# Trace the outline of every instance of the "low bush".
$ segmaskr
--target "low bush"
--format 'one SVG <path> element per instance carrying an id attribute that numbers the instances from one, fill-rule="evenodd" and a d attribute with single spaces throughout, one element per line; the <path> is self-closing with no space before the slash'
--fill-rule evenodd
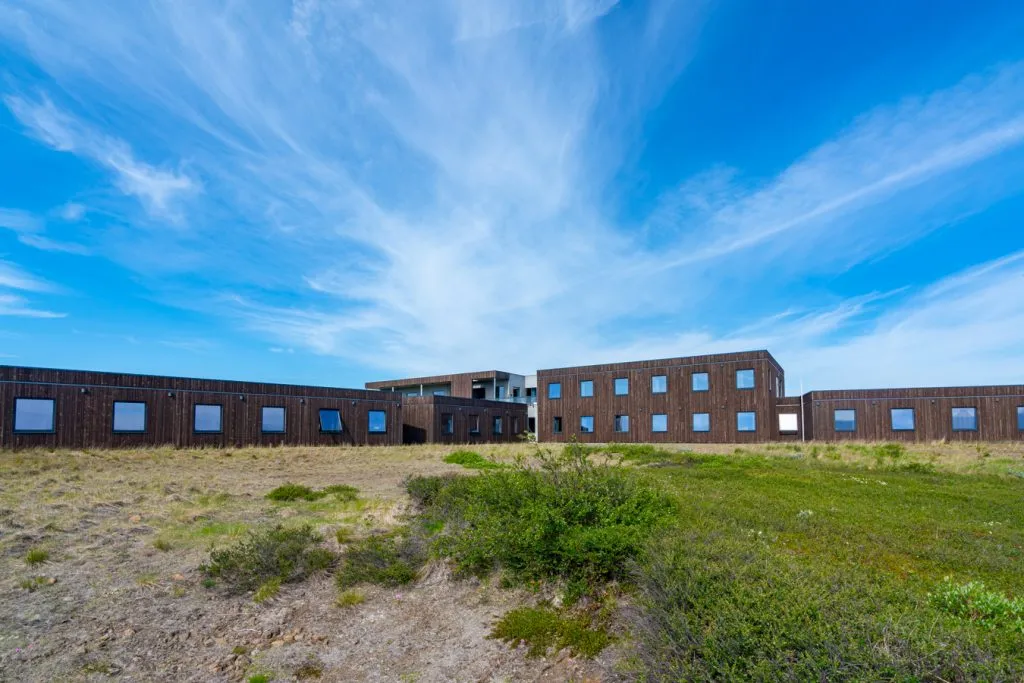
<path id="1" fill-rule="evenodd" d="M 1024 598 L 1011 599 L 998 592 L 987 589 L 984 583 L 979 580 L 957 585 L 948 576 L 934 593 L 929 594 L 930 602 L 940 609 L 956 617 L 977 623 L 989 629 L 1006 628 L 1024 634 Z"/>
<path id="2" fill-rule="evenodd" d="M 556 650 L 569 649 L 575 656 L 594 657 L 612 641 L 604 624 L 594 624 L 594 619 L 587 614 L 566 615 L 548 606 L 517 608 L 505 614 L 494 627 L 490 637 L 504 641 L 514 646 L 525 643 L 528 647 L 527 656 L 532 657 L 544 656 L 550 647 Z"/>
<path id="3" fill-rule="evenodd" d="M 261 584 L 256 590 L 253 597 L 254 602 L 259 603 L 265 602 L 277 596 L 281 587 L 281 578 L 275 577 Z"/>
<path id="4" fill-rule="evenodd" d="M 339 592 L 336 601 L 336 605 L 341 608 L 348 608 L 356 606 L 365 602 L 366 599 L 365 594 L 358 590 L 354 589 L 347 589 Z"/>
<path id="5" fill-rule="evenodd" d="M 336 577 L 337 586 L 343 590 L 362 583 L 368 583 L 392 586 L 408 584 L 415 580 L 419 570 L 427 560 L 426 543 L 420 535 L 407 529 L 400 529 L 391 533 L 373 535 L 351 544 L 343 555 L 342 562 Z"/>
<path id="6" fill-rule="evenodd" d="M 513 581 L 556 579 L 596 583 L 625 577 L 625 562 L 643 550 L 645 543 L 675 509 L 672 500 L 640 473 L 617 467 L 592 464 L 583 448 L 574 444 L 559 455 L 538 452 L 535 467 L 519 462 L 512 468 L 489 471 L 477 477 L 412 479 L 407 485 L 411 495 L 422 505 L 424 522 L 444 530 L 433 539 L 435 552 L 453 559 L 457 570 L 482 576 L 499 568 Z"/>
<path id="7" fill-rule="evenodd" d="M 505 466 L 495 461 L 487 459 L 475 452 L 459 450 L 452 453 L 444 457 L 444 462 L 451 464 L 457 464 L 469 469 L 477 469 L 481 470 L 490 469 L 499 469 Z"/>
<path id="8" fill-rule="evenodd" d="M 312 573 L 329 567 L 337 560 L 334 554 L 320 545 L 323 540 L 309 525 L 289 530 L 280 526 L 250 532 L 249 536 L 232 547 L 211 551 L 210 562 L 199 567 L 208 578 L 220 580 L 231 589 L 238 592 L 254 590 L 275 579 L 282 584 L 301 580 Z"/>
<path id="9" fill-rule="evenodd" d="M 340 501 L 353 501 L 357 499 L 359 491 L 358 488 L 344 484 L 336 484 L 325 487 L 322 491 L 325 495 L 332 495 Z"/>

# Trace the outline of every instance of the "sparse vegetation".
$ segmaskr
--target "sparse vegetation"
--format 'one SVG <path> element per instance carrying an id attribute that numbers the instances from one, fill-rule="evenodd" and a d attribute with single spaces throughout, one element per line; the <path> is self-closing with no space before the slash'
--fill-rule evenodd
<path id="1" fill-rule="evenodd" d="M 266 581 L 257 588 L 253 597 L 254 602 L 261 604 L 277 596 L 280 591 L 281 585 L 281 579 L 277 576 Z"/>
<path id="2" fill-rule="evenodd" d="M 341 608 L 349 608 L 365 603 L 366 597 L 364 593 L 355 589 L 347 589 L 339 592 L 336 601 L 336 605 Z"/>
<path id="3" fill-rule="evenodd" d="M 280 526 L 251 532 L 248 537 L 230 548 L 211 551 L 210 562 L 200 567 L 207 577 L 221 581 L 231 590 L 239 592 L 255 590 L 273 579 L 285 583 L 301 580 L 313 572 L 325 569 L 335 563 L 335 555 L 320 545 L 323 539 L 309 525 L 291 529 Z"/>
<path id="4" fill-rule="evenodd" d="M 361 583 L 367 583 L 394 586 L 408 584 L 415 580 L 419 570 L 427 560 L 426 544 L 422 536 L 407 527 L 385 534 L 375 534 L 351 544 L 343 555 L 342 562 L 336 576 L 336 581 L 339 588 L 344 590 Z"/>
<path id="5" fill-rule="evenodd" d="M 350 485 L 338 484 L 328 486 L 323 489 L 317 490 L 305 485 L 290 483 L 286 483 L 270 491 L 266 497 L 271 500 L 281 502 L 305 501 L 310 502 L 316 501 L 328 496 L 334 496 L 341 501 L 351 501 L 356 499 L 358 495 L 358 489 Z"/>
<path id="6" fill-rule="evenodd" d="M 457 464 L 469 469 L 485 470 L 502 468 L 504 465 L 494 460 L 486 459 L 477 452 L 460 450 L 445 456 L 444 462 L 451 464 Z"/>
<path id="7" fill-rule="evenodd" d="M 162 552 L 167 552 L 171 550 L 172 544 L 167 540 L 162 538 L 158 538 L 153 541 L 153 547 L 158 550 Z"/>

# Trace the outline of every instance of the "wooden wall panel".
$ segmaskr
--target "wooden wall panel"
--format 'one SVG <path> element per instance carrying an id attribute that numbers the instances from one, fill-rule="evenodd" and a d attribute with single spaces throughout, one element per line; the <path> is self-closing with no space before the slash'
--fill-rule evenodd
<path id="1" fill-rule="evenodd" d="M 0 366 L 0 447 L 42 447 L 47 448 L 124 447 L 167 445 L 182 447 L 219 447 L 253 445 L 333 445 L 398 444 L 402 443 L 401 396 L 390 392 L 288 385 Z M 56 422 L 53 434 L 15 434 L 13 428 L 14 402 L 16 397 L 56 399 Z M 140 401 L 147 404 L 146 432 L 141 434 L 113 433 L 113 403 L 117 401 Z M 222 405 L 222 432 L 215 434 L 194 433 L 193 417 L 195 404 Z M 283 435 L 262 433 L 262 406 L 285 407 L 286 431 Z M 340 434 L 319 432 L 319 408 L 339 409 L 344 429 Z M 384 434 L 368 433 L 368 410 L 385 410 L 388 430 Z"/>
<path id="2" fill-rule="evenodd" d="M 369 382 L 365 384 L 366 389 L 389 390 L 393 387 L 397 391 L 414 387 L 441 384 L 451 384 L 451 396 L 468 398 L 472 398 L 472 386 L 474 381 L 507 381 L 510 376 L 508 372 L 490 370 L 484 371 L 388 380 Z"/>
<path id="3" fill-rule="evenodd" d="M 861 390 L 809 392 L 805 397 L 813 418 L 809 425 L 814 439 L 827 441 L 844 440 L 928 441 L 937 440 L 978 441 L 1024 441 L 1024 434 L 1017 426 L 1017 407 L 1024 405 L 1024 385 L 998 386 Z M 978 427 L 977 431 L 953 431 L 952 412 L 953 407 L 976 407 Z M 894 431 L 891 427 L 890 409 L 911 407 L 915 412 L 915 429 L 911 431 Z M 837 409 L 856 409 L 857 424 L 855 432 L 835 432 L 833 412 Z"/>
<path id="4" fill-rule="evenodd" d="M 538 371 L 538 434 L 541 441 L 565 441 L 573 436 L 586 443 L 625 442 L 652 443 L 738 443 L 766 441 L 772 438 L 775 430 L 776 378 L 784 378 L 782 367 L 765 351 L 544 370 Z M 736 370 L 751 369 L 755 371 L 755 388 L 742 390 L 736 388 Z M 737 428 L 737 412 L 755 412 L 756 431 L 740 432 Z M 709 413 L 710 432 L 695 432 L 692 428 L 693 413 Z M 700 392 L 692 392 L 692 374 L 703 372 L 709 375 L 709 390 Z M 631 428 L 627 434 L 613 431 L 615 415 L 629 415 Z M 652 417 L 655 413 L 668 415 L 668 432 L 653 432 Z M 655 394 L 651 391 L 652 376 L 667 376 L 667 393 Z M 629 395 L 619 396 L 614 395 L 614 379 L 622 377 L 629 378 Z M 595 432 L 586 435 L 580 432 L 581 416 L 594 416 Z M 562 399 L 548 399 L 548 385 L 553 382 L 562 382 Z M 581 380 L 593 380 L 594 396 L 589 398 L 580 396 Z M 563 419 L 563 433 L 553 434 L 552 425 L 555 415 Z"/>
<path id="5" fill-rule="evenodd" d="M 445 396 L 425 396 L 421 397 L 405 397 L 403 404 L 403 417 L 407 443 L 436 443 L 459 444 L 516 442 L 527 427 L 527 405 L 519 403 Z M 453 434 L 443 434 L 443 421 L 446 414 L 451 414 L 453 418 Z M 479 417 L 480 434 L 475 436 L 469 434 L 470 420 L 474 415 Z M 493 434 L 493 419 L 496 415 L 503 418 L 503 429 L 500 435 Z"/>

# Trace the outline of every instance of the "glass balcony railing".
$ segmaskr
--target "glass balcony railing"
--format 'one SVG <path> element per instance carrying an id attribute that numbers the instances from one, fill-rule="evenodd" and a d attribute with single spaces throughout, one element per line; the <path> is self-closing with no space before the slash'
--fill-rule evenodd
<path id="1" fill-rule="evenodd" d="M 528 405 L 534 405 L 538 399 L 534 396 L 527 397 L 525 396 L 519 396 L 515 397 L 509 396 L 504 396 L 496 399 L 496 400 L 506 402 L 516 403 Z"/>

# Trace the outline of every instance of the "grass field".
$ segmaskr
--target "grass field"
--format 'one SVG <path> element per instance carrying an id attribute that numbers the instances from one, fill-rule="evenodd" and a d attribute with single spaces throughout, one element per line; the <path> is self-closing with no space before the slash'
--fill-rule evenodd
<path id="1" fill-rule="evenodd" d="M 925 444 L 901 449 L 886 445 L 771 444 L 740 449 L 682 446 L 595 450 L 589 457 L 602 466 L 547 488 L 533 488 L 532 470 L 490 466 L 533 453 L 536 446 L 472 447 L 480 459 L 439 447 L 0 453 L 0 623 L 0 670 L 12 680 L 104 680 L 114 674 L 171 680 L 290 680 L 301 674 L 326 680 L 1024 680 L 1024 445 Z M 233 547 L 252 531 L 277 525 L 293 530 L 308 525 L 324 539 L 322 547 L 342 558 L 339 568 L 235 596 L 200 571 L 213 549 Z M 346 555 L 385 530 L 425 528 L 432 558 L 407 586 L 335 583 L 332 572 L 346 572 Z M 442 508 L 415 514 L 404 488 L 407 477 L 477 476 L 481 484 L 455 489 Z M 288 482 L 337 492 L 271 501 L 266 494 Z M 442 556 L 474 569 L 453 579 Z M 489 529 L 491 544 L 479 543 L 466 529 Z M 638 508 L 652 500 L 643 490 L 672 505 Z M 635 512 L 656 534 L 629 522 Z M 580 656 L 554 656 L 554 646 Z M 565 518 L 581 533 L 566 535 Z M 538 542 L 512 543 L 533 533 Z M 617 494 L 629 479 L 630 495 Z"/>

